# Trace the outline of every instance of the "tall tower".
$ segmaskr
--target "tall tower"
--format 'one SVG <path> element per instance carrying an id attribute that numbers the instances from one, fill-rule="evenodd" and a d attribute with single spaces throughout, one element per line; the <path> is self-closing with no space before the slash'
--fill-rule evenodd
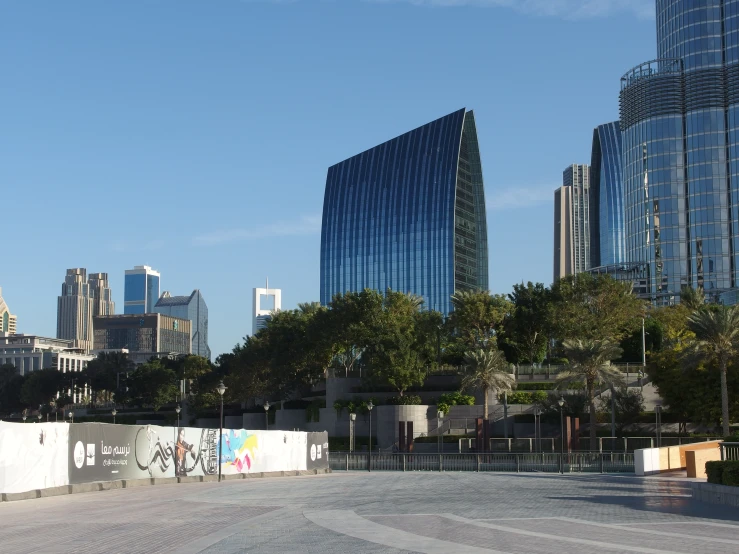
<path id="1" fill-rule="evenodd" d="M 388 288 L 417 295 L 424 299 L 425 307 L 447 314 L 452 310 L 451 297 L 457 290 L 488 290 L 488 242 L 482 166 L 473 111 L 461 109 L 330 167 L 328 171 L 324 199 L 321 242 L 320 302 L 326 306 L 336 294 L 361 291 L 366 288 L 382 291 Z"/>
<path id="2" fill-rule="evenodd" d="M 141 266 L 135 266 L 133 270 L 125 270 L 124 314 L 135 314 L 154 313 L 154 308 L 159 297 L 160 293 L 160 274 L 148 266 L 145 265 Z"/>
<path id="3" fill-rule="evenodd" d="M 573 164 L 563 171 L 563 186 L 571 188 L 572 200 L 571 205 L 572 215 L 573 273 L 577 274 L 583 272 L 590 267 L 590 169 L 588 165 L 581 165 Z"/>
<path id="4" fill-rule="evenodd" d="M 90 289 L 87 280 L 87 273 L 85 268 L 74 268 L 67 270 L 61 294 L 58 298 L 57 321 L 57 338 L 62 339 L 73 340 L 73 347 L 88 350 L 92 349 L 93 335 L 92 319 L 94 311 L 94 300 L 90 293 Z"/>
<path id="5" fill-rule="evenodd" d="M 2 289 L 0 286 L 0 332 L 14 334 L 17 332 L 16 326 L 17 322 L 16 316 L 10 313 L 9 308 L 2 296 Z"/>
<path id="6" fill-rule="evenodd" d="M 265 288 L 253 288 L 253 311 L 252 334 L 256 334 L 260 329 L 264 328 L 271 317 L 272 312 L 281 311 L 281 289 L 270 289 L 267 280 Z M 271 298 L 272 302 L 268 302 L 263 305 L 262 302 L 263 299 L 267 300 Z"/>
<path id="7" fill-rule="evenodd" d="M 94 299 L 93 310 L 93 316 L 106 315 L 113 315 L 115 312 L 115 305 L 112 299 L 112 293 L 109 285 L 107 273 L 94 273 L 89 275 L 88 282 L 90 296 Z"/>
<path id="8" fill-rule="evenodd" d="M 572 214 L 572 187 L 567 187 L 563 186 L 555 191 L 554 212 L 554 261 L 553 280 L 556 281 L 565 276 L 573 273 Z"/>

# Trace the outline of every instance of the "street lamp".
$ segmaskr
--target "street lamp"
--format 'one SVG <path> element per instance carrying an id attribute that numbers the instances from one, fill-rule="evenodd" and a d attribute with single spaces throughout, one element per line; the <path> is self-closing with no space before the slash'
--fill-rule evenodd
<path id="1" fill-rule="evenodd" d="M 181 411 L 181 408 L 179 404 L 178 404 L 175 409 L 177 416 L 177 426 L 179 429 L 179 415 Z"/>
<path id="2" fill-rule="evenodd" d="M 38 422 L 40 423 L 42 418 L 42 414 L 39 412 L 37 415 Z"/>
<path id="3" fill-rule="evenodd" d="M 560 472 L 563 473 L 563 467 L 564 447 L 565 435 L 564 430 L 563 407 L 565 403 L 563 396 L 558 400 L 558 404 L 560 408 L 561 424 L 561 444 L 560 467 Z"/>
<path id="4" fill-rule="evenodd" d="M 657 448 L 661 448 L 661 416 L 662 406 L 658 403 L 655 407 L 656 427 L 655 429 Z"/>
<path id="5" fill-rule="evenodd" d="M 349 413 L 350 423 L 350 439 L 349 448 L 350 452 L 353 452 L 355 448 L 354 444 L 355 442 L 355 427 L 356 413 Z"/>
<path id="6" fill-rule="evenodd" d="M 369 450 L 368 467 L 368 471 L 371 471 L 371 457 L 372 447 L 371 449 L 372 443 L 371 441 L 372 437 L 372 418 L 371 414 L 374 407 L 374 405 L 371 400 L 367 403 L 367 408 L 369 412 Z"/>
<path id="7" fill-rule="evenodd" d="M 539 406 L 535 406 L 534 410 L 535 422 L 535 435 L 534 442 L 536 451 L 540 451 L 541 447 L 540 422 L 541 410 Z"/>
<path id="8" fill-rule="evenodd" d="M 443 449 L 443 442 L 442 419 L 444 415 L 443 411 L 439 410 L 437 413 L 438 440 L 438 452 L 441 453 Z"/>
<path id="9" fill-rule="evenodd" d="M 113 422 L 115 425 L 116 419 L 117 411 L 114 407 L 111 413 L 113 417 Z"/>
<path id="10" fill-rule="evenodd" d="M 265 420 L 266 424 L 265 429 L 268 430 L 269 422 L 269 413 L 270 405 L 269 401 L 265 401 L 263 407 L 265 411 Z"/>
<path id="11" fill-rule="evenodd" d="M 73 422 L 74 415 L 73 410 L 70 409 L 69 413 L 68 411 L 68 416 L 70 419 L 70 423 L 74 423 Z"/>
<path id="12" fill-rule="evenodd" d="M 217 392 L 219 393 L 221 402 L 220 403 L 220 413 L 219 426 L 220 430 L 219 435 L 218 469 L 219 472 L 218 477 L 218 481 L 220 482 L 222 478 L 222 444 L 223 436 L 222 438 L 223 430 L 223 396 L 227 388 L 221 380 L 217 388 Z"/>

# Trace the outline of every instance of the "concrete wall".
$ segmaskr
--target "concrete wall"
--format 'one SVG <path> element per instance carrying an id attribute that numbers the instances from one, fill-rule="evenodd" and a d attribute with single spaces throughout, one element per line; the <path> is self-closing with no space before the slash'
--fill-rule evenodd
<path id="1" fill-rule="evenodd" d="M 702 452 L 701 456 L 693 457 L 694 462 L 700 463 L 700 460 L 707 456 L 711 459 L 720 459 L 720 445 L 721 441 L 709 441 L 685 445 L 669 447 L 641 449 L 635 450 L 635 472 L 637 476 L 642 476 L 683 469 L 687 469 L 687 452 Z M 698 473 L 698 469 L 694 465 L 688 472 Z M 710 456 L 719 456 L 718 458 L 710 458 Z M 702 471 L 705 471 L 704 461 Z"/>

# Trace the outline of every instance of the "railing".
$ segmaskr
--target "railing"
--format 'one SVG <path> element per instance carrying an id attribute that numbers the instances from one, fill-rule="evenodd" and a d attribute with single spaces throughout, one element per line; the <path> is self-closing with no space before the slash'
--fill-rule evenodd
<path id="1" fill-rule="evenodd" d="M 730 443 L 724 442 L 720 444 L 721 456 L 721 460 L 735 461 L 739 461 L 739 443 Z"/>
<path id="2" fill-rule="evenodd" d="M 407 454 L 330 452 L 329 463 L 331 469 L 337 471 L 460 471 L 493 472 L 534 472 L 557 473 L 634 473 L 634 455 L 626 453 L 603 453 L 587 452 L 575 453 L 487 454 Z"/>
<path id="3" fill-rule="evenodd" d="M 551 452 L 555 453 L 561 450 L 560 438 L 543 437 L 538 440 L 534 438 L 490 438 L 489 449 L 492 452 L 527 453 L 545 452 Z M 630 453 L 637 449 L 648 448 L 653 448 L 657 446 L 655 437 L 597 437 L 596 448 L 597 453 L 619 452 Z M 721 439 L 717 437 L 661 437 L 660 446 L 674 446 Z M 459 439 L 460 453 L 475 448 L 476 439 L 472 438 Z M 578 450 L 583 452 L 590 451 L 589 437 L 580 437 Z M 737 457 L 739 461 L 739 443 L 737 443 Z"/>

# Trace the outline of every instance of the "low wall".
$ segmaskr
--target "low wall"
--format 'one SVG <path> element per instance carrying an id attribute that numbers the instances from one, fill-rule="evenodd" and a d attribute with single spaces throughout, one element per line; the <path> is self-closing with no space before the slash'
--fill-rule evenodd
<path id="1" fill-rule="evenodd" d="M 219 457 L 219 429 L 181 428 L 146 425 L 116 425 L 97 423 L 41 423 L 27 424 L 0 422 L 0 493 L 17 493 L 85 483 L 143 479 L 179 478 L 217 476 L 220 464 L 223 475 L 319 470 L 328 469 L 328 434 L 324 433 L 224 429 Z"/>
<path id="2" fill-rule="evenodd" d="M 705 476 L 705 467 L 697 467 L 696 464 L 704 463 L 709 459 L 720 459 L 720 446 L 721 441 L 709 441 L 705 442 L 658 448 L 638 449 L 634 451 L 635 461 L 635 472 L 637 476 L 642 476 L 685 469 L 695 475 L 701 473 Z M 688 466 L 687 452 L 704 452 L 699 456 L 692 455 L 690 459 L 693 465 Z M 719 458 L 714 458 L 717 454 Z"/>
<path id="3" fill-rule="evenodd" d="M 692 492 L 692 496 L 694 500 L 702 502 L 727 506 L 739 507 L 739 487 L 728 486 L 716 484 L 697 482 L 690 482 Z"/>

